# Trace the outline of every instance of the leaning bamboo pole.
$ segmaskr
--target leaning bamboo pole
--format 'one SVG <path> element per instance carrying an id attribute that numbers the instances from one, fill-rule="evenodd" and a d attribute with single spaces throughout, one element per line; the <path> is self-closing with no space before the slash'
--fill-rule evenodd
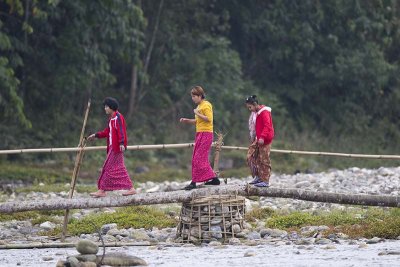
<path id="1" fill-rule="evenodd" d="M 355 158 L 378 159 L 389 159 L 398 160 L 400 159 L 400 155 L 386 155 L 364 154 L 337 153 L 333 152 L 304 151 L 295 150 L 270 149 L 272 153 L 291 154 L 303 155 L 318 156 L 331 156 L 338 157 Z M 47 148 L 25 149 L 4 150 L 0 150 L 0 155 L 5 154 L 12 154 L 35 153 L 47 153 L 70 152 L 75 152 L 79 150 L 79 148 L 73 147 L 67 148 Z M 151 150 L 156 149 L 179 148 L 190 148 L 195 145 L 192 143 L 182 143 L 180 144 L 169 144 L 147 145 L 132 145 L 127 147 L 127 151 L 134 150 Z M 220 149 L 233 150 L 248 150 L 248 147 L 232 146 L 227 146 L 223 145 Z M 94 146 L 92 147 L 85 147 L 84 150 L 87 151 L 92 151 L 105 150 L 107 146 Z M 216 142 L 212 144 L 216 147 Z"/>
<path id="2" fill-rule="evenodd" d="M 81 165 L 84 153 L 84 148 L 86 145 L 86 139 L 84 136 L 86 125 L 91 103 L 91 101 L 89 98 L 88 102 L 87 107 L 85 111 L 83 123 L 80 136 L 78 150 L 75 160 L 75 164 L 71 179 L 70 188 L 68 198 L 72 199 L 75 188 L 77 178 Z M 61 238 L 62 242 L 63 240 L 64 242 L 67 231 L 67 227 L 69 214 L 69 209 L 66 209 L 65 212 L 63 224 L 63 228 Z"/>
<path id="3" fill-rule="evenodd" d="M 214 195 L 232 194 L 244 196 L 259 196 L 285 198 L 290 198 L 309 201 L 356 205 L 373 206 L 400 207 L 400 196 L 377 195 L 319 192 L 309 190 L 305 190 L 285 188 L 260 188 L 252 186 L 248 184 L 239 184 L 234 185 L 214 186 L 206 188 L 201 188 L 191 191 L 186 191 L 182 190 L 167 192 L 143 193 L 131 196 L 118 196 L 99 198 L 96 199 L 90 198 L 68 199 L 44 200 L 16 202 L 8 202 L 0 204 L 0 213 L 11 213 L 24 211 L 39 210 L 79 209 L 128 206 L 133 205 L 148 205 L 172 203 L 180 203 L 189 201 L 196 197 Z"/>

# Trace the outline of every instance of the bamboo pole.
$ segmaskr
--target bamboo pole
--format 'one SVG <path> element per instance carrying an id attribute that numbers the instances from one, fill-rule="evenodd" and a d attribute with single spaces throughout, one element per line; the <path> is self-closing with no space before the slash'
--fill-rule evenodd
<path id="1" fill-rule="evenodd" d="M 222 133 L 217 133 L 217 142 L 216 142 L 214 147 L 215 151 L 214 159 L 213 170 L 217 176 L 218 178 L 220 173 L 219 168 L 219 163 L 221 147 L 223 143 L 223 137 L 224 137 Z"/>
<path id="2" fill-rule="evenodd" d="M 398 160 L 400 159 L 400 155 L 386 155 L 364 154 L 337 153 L 333 152 L 304 151 L 292 150 L 271 149 L 271 153 L 294 154 L 300 155 L 321 156 L 330 156 L 352 158 L 380 159 L 389 159 Z M 11 154 L 34 153 L 47 153 L 70 152 L 76 152 L 80 148 L 70 147 L 68 148 L 47 148 L 25 149 L 4 150 L 0 150 L 0 155 L 5 154 Z M 183 143 L 181 144 L 169 144 L 147 145 L 133 145 L 127 147 L 128 151 L 131 150 L 151 150 L 156 149 L 179 148 L 190 148 L 195 145 L 192 143 Z M 235 150 L 243 150 L 247 151 L 249 147 L 231 146 L 227 146 L 223 145 L 220 149 Z M 92 147 L 85 147 L 84 150 L 87 151 L 94 151 L 105 150 L 107 146 L 94 146 Z M 213 146 L 216 146 L 216 143 L 213 143 Z"/>
<path id="3" fill-rule="evenodd" d="M 23 249 L 44 248 L 71 248 L 76 247 L 76 243 L 69 242 L 55 243 L 53 243 L 31 242 L 33 243 L 19 244 L 20 243 L 14 244 L 15 243 L 0 245 L 0 250 L 3 249 Z M 128 243 L 122 242 L 108 242 L 104 244 L 104 247 L 113 247 L 134 246 L 150 246 L 154 245 L 154 244 L 147 242 L 126 242 Z M 103 244 L 102 244 L 98 242 L 96 243 L 100 246 L 98 247 L 103 246 Z"/>
<path id="4" fill-rule="evenodd" d="M 79 172 L 83 157 L 84 152 L 84 148 L 86 145 L 86 139 L 84 136 L 87 120 L 90 108 L 91 102 L 89 98 L 88 102 L 84 117 L 83 125 L 81 131 L 79 143 L 78 150 L 75 160 L 75 164 L 71 179 L 69 195 L 68 196 L 69 199 L 72 199 L 75 188 L 77 176 Z M 61 237 L 61 241 L 65 241 L 66 231 L 67 233 L 67 228 L 69 213 L 69 209 L 66 209 L 65 212 L 63 224 L 63 228 Z"/>
<path id="5" fill-rule="evenodd" d="M 35 210 L 47 210 L 80 209 L 130 206 L 141 205 L 148 205 L 172 203 L 180 203 L 189 201 L 196 197 L 224 194 L 238 195 L 247 197 L 250 196 L 258 196 L 288 198 L 309 201 L 356 205 L 373 206 L 400 207 L 400 196 L 377 195 L 319 192 L 309 190 L 305 190 L 286 188 L 260 188 L 244 184 L 237 185 L 225 185 L 201 188 L 191 191 L 186 191 L 182 190 L 166 192 L 145 193 L 129 196 L 116 196 L 100 198 L 89 198 L 54 200 L 47 200 L 8 202 L 0 204 L 0 213 L 10 213 Z"/>

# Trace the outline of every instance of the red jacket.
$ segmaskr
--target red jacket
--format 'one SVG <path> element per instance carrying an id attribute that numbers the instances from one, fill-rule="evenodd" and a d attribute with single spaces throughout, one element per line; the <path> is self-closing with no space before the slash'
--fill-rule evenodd
<path id="1" fill-rule="evenodd" d="M 262 139 L 264 140 L 264 144 L 270 144 L 272 141 L 274 137 L 274 131 L 272 117 L 271 112 L 271 108 L 261 105 L 261 109 L 257 112 L 256 123 L 256 136 L 257 140 Z"/>
<path id="2" fill-rule="evenodd" d="M 120 145 L 124 145 L 125 149 L 127 148 L 127 141 L 126 126 L 125 121 L 123 115 L 116 111 L 110 118 L 108 122 L 108 127 L 101 131 L 98 132 L 94 135 L 98 138 L 107 138 L 107 153 L 109 152 L 109 148 L 112 147 L 113 151 L 116 152 L 120 152 Z"/>

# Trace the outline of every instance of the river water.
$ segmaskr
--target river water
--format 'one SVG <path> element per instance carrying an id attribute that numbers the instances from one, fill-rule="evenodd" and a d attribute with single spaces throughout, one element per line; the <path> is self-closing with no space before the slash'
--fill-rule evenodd
<path id="1" fill-rule="evenodd" d="M 267 266 L 361 266 L 400 266 L 400 256 L 381 252 L 394 252 L 399 254 L 400 248 L 400 240 L 392 241 L 387 241 L 362 247 L 357 244 L 352 245 L 346 244 L 337 244 L 333 246 L 315 245 L 304 246 L 292 245 L 270 245 L 247 246 L 241 245 L 237 246 L 171 247 L 160 246 L 146 247 L 141 246 L 129 247 L 106 248 L 106 252 L 122 252 L 142 258 L 151 266 L 180 267 L 195 267 L 216 266 L 220 267 Z M 58 249 L 20 249 L 0 250 L 0 266 L 4 267 L 11 266 L 55 266 L 58 260 L 65 260 L 67 256 L 78 254 L 74 248 Z"/>

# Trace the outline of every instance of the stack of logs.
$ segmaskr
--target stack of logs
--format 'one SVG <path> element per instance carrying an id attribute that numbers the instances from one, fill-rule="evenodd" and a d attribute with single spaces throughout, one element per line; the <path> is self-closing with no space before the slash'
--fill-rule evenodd
<path id="1" fill-rule="evenodd" d="M 190 242 L 194 243 L 207 242 L 214 240 L 221 240 L 225 241 L 227 238 L 234 237 L 243 230 L 243 225 L 245 213 L 245 198 L 237 195 L 213 195 L 215 196 L 210 196 L 193 199 L 192 201 L 183 203 L 180 215 L 180 220 L 177 229 L 177 241 L 184 242 Z"/>

